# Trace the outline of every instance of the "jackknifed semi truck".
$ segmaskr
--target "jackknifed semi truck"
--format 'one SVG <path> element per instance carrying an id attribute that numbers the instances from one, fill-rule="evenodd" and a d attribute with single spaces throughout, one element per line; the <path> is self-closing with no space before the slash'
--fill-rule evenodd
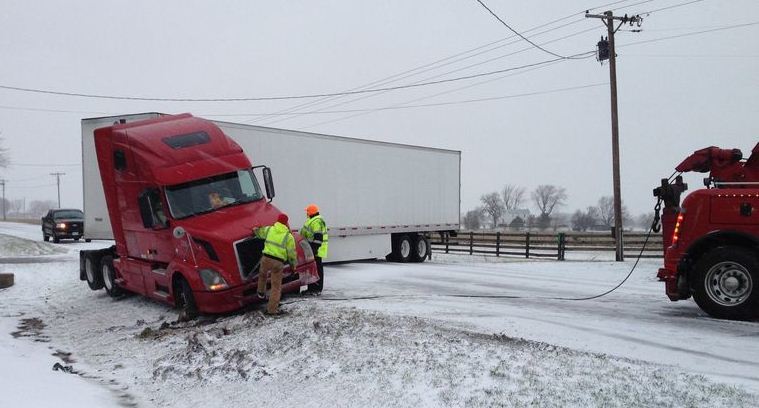
<path id="1" fill-rule="evenodd" d="M 208 120 L 184 114 L 145 113 L 82 119 L 82 148 L 85 240 L 115 240 L 109 249 L 80 251 L 80 277 L 94 290 L 103 288 L 115 297 L 126 289 L 178 307 L 189 313 L 220 313 L 238 309 L 256 300 L 256 280 L 263 242 L 250 234 L 253 227 L 272 224 L 281 212 L 289 214 L 291 228 L 296 231 L 305 221 L 305 206 L 316 203 L 328 224 L 330 253 L 327 263 L 382 258 L 399 262 L 423 262 L 430 254 L 429 235 L 455 233 L 459 228 L 460 200 L 460 151 L 446 150 Z M 295 271 L 286 270 L 283 291 L 296 291 L 318 279 L 310 246 L 296 233 L 298 264 Z M 209 202 L 209 194 L 222 197 L 222 207 Z"/>

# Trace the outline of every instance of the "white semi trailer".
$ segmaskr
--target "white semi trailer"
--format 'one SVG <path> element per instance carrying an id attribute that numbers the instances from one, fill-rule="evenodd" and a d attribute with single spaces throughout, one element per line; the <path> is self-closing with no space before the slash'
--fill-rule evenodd
<path id="1" fill-rule="evenodd" d="M 290 215 L 290 225 L 296 229 L 305 221 L 305 206 L 313 202 L 318 205 L 329 227 L 330 247 L 328 262 L 335 262 L 388 257 L 399 262 L 423 261 L 430 251 L 428 235 L 439 232 L 445 233 L 458 230 L 460 213 L 460 152 L 456 151 L 366 140 L 248 125 L 214 121 L 225 133 L 239 144 L 254 165 L 265 165 L 271 168 L 276 188 L 275 205 Z M 82 151 L 85 224 L 84 237 L 88 239 L 113 239 L 94 146 L 94 130 L 120 121 L 129 122 L 159 117 L 160 112 L 82 119 Z"/>

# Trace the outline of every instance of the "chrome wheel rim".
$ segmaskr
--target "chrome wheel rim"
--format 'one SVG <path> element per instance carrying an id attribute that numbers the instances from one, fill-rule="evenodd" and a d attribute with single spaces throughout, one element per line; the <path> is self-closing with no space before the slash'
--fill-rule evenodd
<path id="1" fill-rule="evenodd" d="M 109 269 L 108 265 L 103 265 L 102 268 L 102 273 L 104 284 L 105 286 L 108 291 L 112 290 L 113 285 L 110 279 Z"/>
<path id="2" fill-rule="evenodd" d="M 420 239 L 417 244 L 417 256 L 422 257 L 426 256 L 427 250 L 427 245 L 425 240 L 424 239 Z"/>
<path id="3" fill-rule="evenodd" d="M 736 306 L 745 302 L 750 295 L 753 289 L 753 282 L 751 276 L 746 267 L 738 263 L 731 261 L 725 261 L 712 266 L 707 273 L 705 279 L 705 285 L 707 294 L 711 300 L 720 305 L 725 306 Z"/>
<path id="4" fill-rule="evenodd" d="M 411 250 L 411 245 L 409 241 L 410 240 L 405 239 L 401 241 L 400 249 L 401 255 L 403 258 L 407 258 L 410 254 Z"/>
<path id="5" fill-rule="evenodd" d="M 85 270 L 88 282 L 93 282 L 95 281 L 94 274 L 94 270 L 91 259 L 87 258 L 85 261 Z"/>

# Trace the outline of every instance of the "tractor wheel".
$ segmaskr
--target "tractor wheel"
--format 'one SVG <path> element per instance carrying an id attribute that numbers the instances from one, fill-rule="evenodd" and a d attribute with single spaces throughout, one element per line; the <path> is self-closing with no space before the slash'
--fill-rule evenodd
<path id="1" fill-rule="evenodd" d="M 717 318 L 735 320 L 748 320 L 759 316 L 759 290 L 756 286 L 759 282 L 759 259 L 756 253 L 744 248 L 728 246 L 715 248 L 708 252 L 696 263 L 694 271 L 694 299 L 699 306 L 710 315 Z"/>
<path id="2" fill-rule="evenodd" d="M 198 315 L 198 311 L 192 290 L 188 282 L 184 278 L 180 278 L 176 284 L 174 291 L 176 305 L 180 311 L 178 319 L 180 321 L 189 321 L 195 319 Z"/>
<path id="3" fill-rule="evenodd" d="M 113 258 L 110 256 L 104 256 L 101 260 L 101 277 L 105 288 L 108 295 L 114 298 L 121 297 L 124 293 L 122 288 L 117 285 L 115 275 L 115 270 L 113 264 Z"/>
<path id="4" fill-rule="evenodd" d="M 85 274 L 88 285 L 91 290 L 98 290 L 103 288 L 104 286 L 102 274 L 98 273 L 100 265 L 101 264 L 94 259 L 92 254 L 86 254 L 85 257 Z"/>

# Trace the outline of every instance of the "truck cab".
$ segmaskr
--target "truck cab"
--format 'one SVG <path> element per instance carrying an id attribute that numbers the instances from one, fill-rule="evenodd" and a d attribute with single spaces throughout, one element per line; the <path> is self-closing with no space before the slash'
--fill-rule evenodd
<path id="1" fill-rule="evenodd" d="M 693 191 L 680 203 L 680 196 L 687 188 L 680 175 L 673 180 L 663 179 L 660 187 L 654 189 L 654 194 L 663 204 L 662 225 L 664 249 L 664 264 L 658 273 L 659 279 L 665 282 L 666 293 L 672 302 L 693 297 L 699 306 L 712 317 L 740 320 L 759 318 L 759 143 L 749 158 L 743 161 L 741 150 L 710 147 L 695 152 L 676 167 L 676 172 L 710 172 L 705 181 L 706 188 Z"/>
<path id="2" fill-rule="evenodd" d="M 153 119 L 118 124 L 94 130 L 94 139 L 96 156 L 115 245 L 105 250 L 81 252 L 80 277 L 94 289 L 104 287 L 111 296 L 119 296 L 125 290 L 178 306 L 188 313 L 222 313 L 235 310 L 255 301 L 256 280 L 263 242 L 250 235 L 253 227 L 273 224 L 280 212 L 271 202 L 274 192 L 271 171 L 265 166 L 253 167 L 241 147 L 209 121 L 185 114 L 161 116 Z M 283 292 L 296 290 L 318 280 L 313 255 L 307 243 L 296 234 L 298 265 L 295 271 L 286 269 L 283 284 Z M 261 168 L 266 194 L 262 190 L 254 171 Z"/>

